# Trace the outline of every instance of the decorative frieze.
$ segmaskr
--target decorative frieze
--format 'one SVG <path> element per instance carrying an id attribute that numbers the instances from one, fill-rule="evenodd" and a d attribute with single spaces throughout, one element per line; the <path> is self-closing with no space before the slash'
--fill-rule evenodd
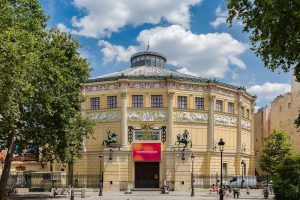
<path id="1" fill-rule="evenodd" d="M 207 123 L 208 121 L 208 115 L 207 113 L 193 112 L 184 112 L 176 111 L 178 112 L 174 112 L 174 121 L 179 122 L 194 122 Z"/>
<path id="2" fill-rule="evenodd" d="M 120 112 L 118 111 L 109 111 L 111 112 L 104 111 L 106 112 L 102 112 L 90 113 L 89 116 L 92 121 L 109 122 L 116 121 L 120 121 Z"/>
<path id="3" fill-rule="evenodd" d="M 242 119 L 241 122 L 241 127 L 242 129 L 251 130 L 251 122 L 247 121 Z"/>
<path id="4" fill-rule="evenodd" d="M 231 91 L 216 87 L 212 87 L 211 90 L 213 92 L 217 94 L 218 94 L 231 97 L 235 98 L 237 95 L 237 93 L 235 92 L 231 92 Z"/>
<path id="5" fill-rule="evenodd" d="M 243 104 L 249 107 L 250 107 L 251 103 L 250 100 L 247 99 L 243 96 L 240 97 L 241 102 L 243 102 Z"/>
<path id="6" fill-rule="evenodd" d="M 237 126 L 237 118 L 235 117 L 228 116 L 226 115 L 214 114 L 214 123 L 217 124 L 222 125 L 233 126 Z"/>
<path id="7" fill-rule="evenodd" d="M 129 111 L 128 114 L 128 120 L 131 121 L 163 121 L 167 120 L 167 112 L 165 111 L 159 111 L 141 110 L 137 110 L 135 111 Z"/>

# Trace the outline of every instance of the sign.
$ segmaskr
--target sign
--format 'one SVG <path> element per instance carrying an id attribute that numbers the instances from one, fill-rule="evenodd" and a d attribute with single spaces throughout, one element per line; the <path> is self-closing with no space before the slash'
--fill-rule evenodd
<path id="1" fill-rule="evenodd" d="M 160 131 L 148 130 L 135 130 L 134 133 L 134 140 L 146 140 L 151 141 L 155 140 L 160 141 Z"/>
<path id="2" fill-rule="evenodd" d="M 19 145 L 15 145 L 15 149 L 13 153 L 13 156 L 12 160 L 15 161 L 38 161 L 39 159 L 38 149 L 32 144 L 30 144 L 25 147 L 26 148 L 20 148 L 20 146 Z M 3 142 L 1 146 L 1 142 L 0 143 L 1 147 L 0 150 L 0 161 L 4 161 L 6 157 L 7 151 L 7 150 L 5 146 Z"/>
<path id="3" fill-rule="evenodd" d="M 161 159 L 161 143 L 135 143 L 132 145 L 133 159 L 135 161 L 160 161 Z"/>

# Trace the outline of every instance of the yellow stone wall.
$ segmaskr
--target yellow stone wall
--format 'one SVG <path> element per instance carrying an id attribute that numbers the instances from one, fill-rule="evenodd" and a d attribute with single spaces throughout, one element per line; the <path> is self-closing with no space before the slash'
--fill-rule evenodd
<path id="1" fill-rule="evenodd" d="M 199 174 L 220 174 L 220 154 L 217 143 L 222 137 L 225 142 L 223 157 L 223 163 L 227 163 L 226 174 L 241 174 L 241 167 L 240 163 L 243 159 L 247 164 L 247 174 L 254 175 L 254 161 L 253 163 L 254 149 L 252 148 L 253 138 L 253 128 L 246 129 L 238 125 L 239 104 L 243 106 L 245 110 L 245 115 L 240 117 L 241 120 L 248 121 L 252 127 L 253 122 L 252 115 L 246 116 L 246 109 L 253 113 L 255 99 L 250 96 L 241 90 L 236 90 L 213 84 L 199 84 L 187 82 L 176 82 L 176 84 L 195 85 L 199 85 L 205 87 L 206 89 L 202 91 L 195 91 L 175 88 L 137 88 L 129 87 L 125 88 L 97 89 L 97 86 L 102 85 L 111 85 L 122 84 L 117 81 L 114 82 L 103 82 L 86 84 L 83 93 L 85 97 L 85 103 L 83 109 L 87 117 L 94 116 L 98 113 L 105 112 L 109 113 L 113 112 L 121 114 L 122 101 L 121 92 L 126 92 L 127 96 L 127 113 L 132 112 L 148 110 L 153 111 L 163 111 L 168 112 L 168 93 L 174 93 L 173 104 L 173 123 L 172 138 L 175 143 L 176 135 L 186 130 L 190 133 L 189 138 L 192 142 L 192 148 L 188 147 L 185 152 L 185 160 L 181 160 L 181 151 L 182 147 L 168 146 L 167 141 L 162 145 L 162 159 L 159 164 L 160 171 L 159 176 L 160 183 L 167 179 L 175 190 L 190 190 L 192 166 L 190 158 L 192 153 L 196 156 L 194 163 L 194 173 Z M 94 135 L 87 139 L 85 143 L 85 148 L 82 153 L 82 157 L 75 165 L 75 173 L 98 174 L 100 169 L 99 154 L 104 154 L 102 166 L 104 174 L 104 190 L 118 190 L 126 188 L 128 184 L 134 185 L 135 175 L 135 166 L 132 157 L 131 145 L 125 148 L 121 147 L 120 150 L 114 148 L 112 153 L 113 161 L 108 160 L 109 154 L 109 148 L 102 146 L 103 140 L 107 138 L 107 129 L 118 134 L 118 141 L 121 145 L 121 116 L 115 121 L 96 120 L 95 131 Z M 236 119 L 236 126 L 223 125 L 214 123 L 214 136 L 213 140 L 217 147 L 215 151 L 208 151 L 208 122 L 190 121 L 177 121 L 175 115 L 183 112 L 188 113 L 201 113 L 209 115 L 210 103 L 209 96 L 215 96 L 213 104 L 216 110 L 216 100 L 223 100 L 223 112 L 214 112 L 219 115 Z M 147 123 L 154 127 L 167 126 L 168 120 L 146 121 L 135 121 L 127 118 L 127 126 L 140 127 Z M 143 95 L 144 108 L 132 108 L 131 95 Z M 163 108 L 151 108 L 151 95 L 163 95 Z M 90 97 L 100 97 L 100 110 L 90 110 Z M 187 96 L 187 109 L 181 109 L 177 108 L 177 96 Z M 107 96 L 117 96 L 117 108 L 111 109 L 107 109 Z M 205 99 L 204 106 L 204 110 L 195 110 L 195 97 L 202 97 Z M 147 83 L 165 83 L 165 81 L 151 80 L 127 80 L 124 82 Z M 240 127 L 240 132 L 241 144 L 245 144 L 246 148 L 246 152 L 240 153 L 241 147 L 237 145 L 238 138 L 238 127 Z M 233 115 L 227 112 L 227 103 L 231 101 L 235 105 Z M 213 91 L 207 88 L 218 88 L 219 90 Z M 226 92 L 225 93 L 217 92 L 221 90 Z M 88 87 L 94 87 L 95 89 L 88 89 Z M 234 95 L 226 95 L 227 92 Z"/>

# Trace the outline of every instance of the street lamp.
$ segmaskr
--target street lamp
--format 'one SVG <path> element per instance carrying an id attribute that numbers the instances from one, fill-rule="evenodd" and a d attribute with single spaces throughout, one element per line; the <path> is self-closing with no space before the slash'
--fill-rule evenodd
<path id="1" fill-rule="evenodd" d="M 102 186 L 103 182 L 102 183 L 103 179 L 103 175 L 101 167 L 102 167 L 102 161 L 103 155 L 101 154 L 99 155 L 100 165 L 100 173 L 99 188 L 99 196 L 103 196 Z"/>
<path id="2" fill-rule="evenodd" d="M 224 195 L 223 190 L 223 173 L 222 175 L 223 171 L 222 173 L 223 169 L 222 171 L 223 166 L 222 159 L 222 154 L 224 150 L 224 147 L 225 143 L 222 138 L 221 138 L 219 142 L 218 141 L 219 149 L 220 153 L 221 151 L 221 176 L 220 189 L 219 193 L 220 197 L 220 200 L 223 200 Z"/>
<path id="3" fill-rule="evenodd" d="M 244 160 L 241 161 L 242 173 L 242 177 L 241 188 L 243 188 L 243 184 L 244 180 L 243 178 L 246 162 L 245 164 Z"/>
<path id="4" fill-rule="evenodd" d="M 69 143 L 69 145 L 71 154 L 70 169 L 70 177 L 71 191 L 71 195 L 70 200 L 74 200 L 74 196 L 73 185 L 74 187 L 73 182 L 73 164 L 74 148 L 75 144 L 73 140 Z"/>
<path id="5" fill-rule="evenodd" d="M 54 183 L 53 185 L 53 180 L 54 176 L 53 178 L 54 175 L 53 170 L 54 158 L 53 160 L 52 156 L 50 156 L 50 165 L 51 179 L 51 187 L 53 188 Z"/>
<path id="6" fill-rule="evenodd" d="M 192 186 L 191 184 L 192 188 L 191 186 L 192 189 L 191 194 L 191 196 L 195 196 L 194 191 L 194 160 L 195 156 L 192 154 L 191 156 L 192 166 L 191 181 Z"/>

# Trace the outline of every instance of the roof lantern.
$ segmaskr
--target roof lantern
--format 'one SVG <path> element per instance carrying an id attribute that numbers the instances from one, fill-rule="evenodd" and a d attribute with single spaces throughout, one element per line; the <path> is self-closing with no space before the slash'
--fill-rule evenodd
<path id="1" fill-rule="evenodd" d="M 149 51 L 149 43 L 148 43 L 146 51 L 136 53 L 132 55 L 130 59 L 131 61 L 131 67 L 148 66 L 153 66 L 158 67 L 165 68 L 165 64 L 167 60 L 165 56 L 163 54 L 151 51 Z"/>

